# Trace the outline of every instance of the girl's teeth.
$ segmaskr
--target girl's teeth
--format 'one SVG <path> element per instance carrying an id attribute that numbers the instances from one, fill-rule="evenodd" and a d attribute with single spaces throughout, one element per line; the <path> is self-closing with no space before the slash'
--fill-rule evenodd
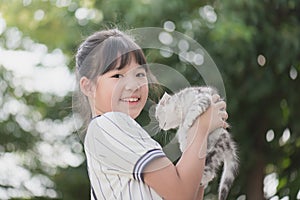
<path id="1" fill-rule="evenodd" d="M 123 101 L 132 102 L 138 101 L 138 98 L 125 98 L 127 99 L 123 99 Z"/>

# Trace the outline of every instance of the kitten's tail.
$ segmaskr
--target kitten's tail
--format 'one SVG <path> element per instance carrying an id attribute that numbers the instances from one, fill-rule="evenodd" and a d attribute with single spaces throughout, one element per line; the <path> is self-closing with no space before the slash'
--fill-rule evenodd
<path id="1" fill-rule="evenodd" d="M 227 197 L 229 193 L 229 191 L 238 172 L 239 160 L 238 162 L 237 150 L 235 145 L 234 144 L 230 147 L 230 151 L 225 153 L 225 156 L 223 170 L 219 187 L 219 200 L 226 200 Z"/>

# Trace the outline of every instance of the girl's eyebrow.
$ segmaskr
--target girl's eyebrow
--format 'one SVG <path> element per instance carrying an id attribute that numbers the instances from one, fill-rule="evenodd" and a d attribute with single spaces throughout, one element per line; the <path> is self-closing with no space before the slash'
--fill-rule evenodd
<path id="1" fill-rule="evenodd" d="M 131 71 L 135 71 L 142 70 L 146 70 L 145 66 L 141 65 L 138 66 L 134 69 L 129 70 Z M 117 71 L 121 71 L 125 68 L 119 70 Z"/>
<path id="2" fill-rule="evenodd" d="M 145 66 L 141 65 L 137 67 L 137 70 L 142 69 L 146 70 Z"/>
<path id="3" fill-rule="evenodd" d="M 141 65 L 131 71 L 135 72 L 134 73 L 143 71 L 144 72 L 146 73 L 147 71 L 145 67 L 146 66 Z"/>
<path id="4" fill-rule="evenodd" d="M 116 68 L 117 69 L 114 69 L 108 72 L 111 74 L 118 73 L 119 73 L 123 71 L 124 69 L 125 68 L 120 69 Z M 136 69 L 129 70 L 132 71 L 143 70 L 147 71 L 144 65 L 140 65 L 136 67 Z"/>

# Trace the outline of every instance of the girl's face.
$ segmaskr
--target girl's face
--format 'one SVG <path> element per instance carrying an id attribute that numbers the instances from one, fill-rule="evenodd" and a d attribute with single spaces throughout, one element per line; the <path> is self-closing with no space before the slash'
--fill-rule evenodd
<path id="1" fill-rule="evenodd" d="M 117 69 L 109 71 L 102 75 L 97 78 L 96 86 L 94 89 L 93 97 L 89 99 L 91 99 L 92 110 L 95 115 L 99 115 L 103 114 L 107 112 L 116 111 L 126 113 L 134 119 L 139 115 L 146 103 L 148 95 L 148 83 L 146 71 L 143 66 L 140 66 L 133 58 L 130 64 L 119 70 Z"/>

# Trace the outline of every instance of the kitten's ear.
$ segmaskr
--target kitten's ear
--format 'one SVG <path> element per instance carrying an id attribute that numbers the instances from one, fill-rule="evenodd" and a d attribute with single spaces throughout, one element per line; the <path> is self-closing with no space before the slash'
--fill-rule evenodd
<path id="1" fill-rule="evenodd" d="M 161 99 L 159 103 L 162 105 L 165 105 L 170 98 L 171 96 L 167 93 L 165 92 Z"/>

